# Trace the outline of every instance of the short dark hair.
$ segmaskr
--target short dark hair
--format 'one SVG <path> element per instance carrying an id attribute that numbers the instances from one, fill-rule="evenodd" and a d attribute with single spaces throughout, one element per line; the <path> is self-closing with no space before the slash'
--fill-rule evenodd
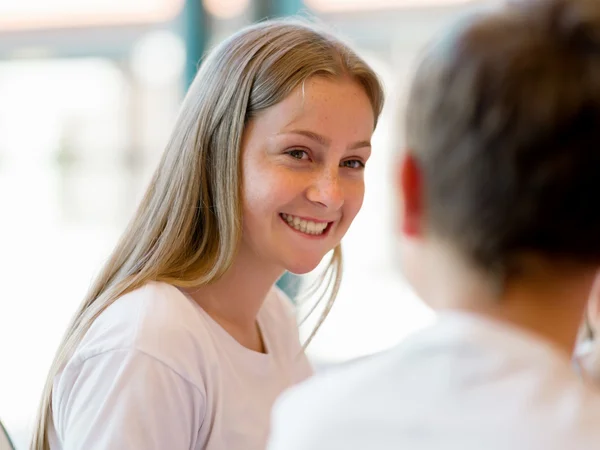
<path id="1" fill-rule="evenodd" d="M 600 0 L 523 0 L 495 10 L 472 16 L 457 23 L 428 49 L 416 72 L 407 107 L 407 144 L 423 173 L 426 219 L 429 230 L 452 243 L 482 269 L 514 270 L 522 256 L 532 254 L 573 263 L 600 264 Z"/>

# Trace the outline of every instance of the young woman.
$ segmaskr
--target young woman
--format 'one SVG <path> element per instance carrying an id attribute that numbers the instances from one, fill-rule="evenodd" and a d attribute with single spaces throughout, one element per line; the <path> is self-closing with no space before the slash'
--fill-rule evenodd
<path id="1" fill-rule="evenodd" d="M 265 448 L 271 405 L 284 389 L 309 376 L 311 370 L 299 343 L 295 320 L 286 297 L 273 286 L 283 272 L 305 273 L 315 269 L 327 253 L 334 250 L 326 278 L 334 295 L 340 278 L 340 242 L 361 206 L 364 192 L 363 170 L 370 154 L 370 141 L 384 98 L 377 76 L 353 51 L 335 38 L 306 24 L 278 21 L 251 26 L 225 41 L 206 58 L 186 97 L 170 141 L 137 212 L 78 311 L 58 351 L 45 388 L 32 450 L 161 449 L 256 450 Z"/>

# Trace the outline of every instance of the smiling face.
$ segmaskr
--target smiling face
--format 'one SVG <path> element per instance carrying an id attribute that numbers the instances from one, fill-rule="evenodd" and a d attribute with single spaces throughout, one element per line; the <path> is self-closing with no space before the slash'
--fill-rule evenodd
<path id="1" fill-rule="evenodd" d="M 313 77 L 297 88 L 284 100 L 250 120 L 245 131 L 242 147 L 243 205 L 243 230 L 241 251 L 251 252 L 257 264 L 301 274 L 313 270 L 327 253 L 339 244 L 362 205 L 364 193 L 364 167 L 371 153 L 370 141 L 374 128 L 375 119 L 372 106 L 363 88 L 351 80 Z"/>

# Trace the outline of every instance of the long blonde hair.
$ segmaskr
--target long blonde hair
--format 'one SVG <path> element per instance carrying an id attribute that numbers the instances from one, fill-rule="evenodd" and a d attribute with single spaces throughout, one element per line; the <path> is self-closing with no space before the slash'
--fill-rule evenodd
<path id="1" fill-rule="evenodd" d="M 157 169 L 135 214 L 105 265 L 92 285 L 68 329 L 53 361 L 44 389 L 31 446 L 31 450 L 49 450 L 48 429 L 52 419 L 52 381 L 72 354 L 95 319 L 119 297 L 151 281 L 161 281 L 180 287 L 190 287 L 210 283 L 224 274 L 232 264 L 241 235 L 241 183 L 240 150 L 242 135 L 247 121 L 258 113 L 282 101 L 296 87 L 311 76 L 352 77 L 366 90 L 377 119 L 382 109 L 383 93 L 377 77 L 367 64 L 339 40 L 309 24 L 286 20 L 263 22 L 247 28 L 227 39 L 211 52 L 201 66 L 185 98 L 173 132 Z M 322 279 L 331 285 L 326 312 L 334 300 L 341 278 L 341 250 L 338 245 Z"/>

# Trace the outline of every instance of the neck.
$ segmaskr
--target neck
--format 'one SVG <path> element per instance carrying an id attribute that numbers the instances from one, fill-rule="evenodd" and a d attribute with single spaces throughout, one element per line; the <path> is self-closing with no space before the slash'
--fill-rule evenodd
<path id="1" fill-rule="evenodd" d="M 188 294 L 210 315 L 226 328 L 234 327 L 241 330 L 256 331 L 256 318 L 268 293 L 282 273 L 283 269 L 262 264 L 242 245 L 231 267 L 220 279 L 208 285 L 187 289 Z"/>
<path id="2" fill-rule="evenodd" d="M 593 277 L 589 277 L 584 274 L 557 274 L 544 280 L 535 278 L 507 283 L 506 289 L 497 303 L 492 307 L 484 308 L 490 316 L 509 322 L 533 332 L 551 342 L 569 354 L 573 353 L 577 340 Z M 499 304 L 505 305 L 500 308 Z"/>
<path id="3" fill-rule="evenodd" d="M 428 292 L 431 306 L 437 309 L 451 309 L 471 312 L 513 325 L 537 335 L 569 354 L 573 352 L 592 283 L 596 270 L 582 270 L 582 268 L 545 268 L 528 276 L 508 281 L 500 293 L 486 277 L 456 262 L 449 264 L 447 260 L 442 266 L 444 270 L 432 271 L 436 274 L 435 287 Z"/>

